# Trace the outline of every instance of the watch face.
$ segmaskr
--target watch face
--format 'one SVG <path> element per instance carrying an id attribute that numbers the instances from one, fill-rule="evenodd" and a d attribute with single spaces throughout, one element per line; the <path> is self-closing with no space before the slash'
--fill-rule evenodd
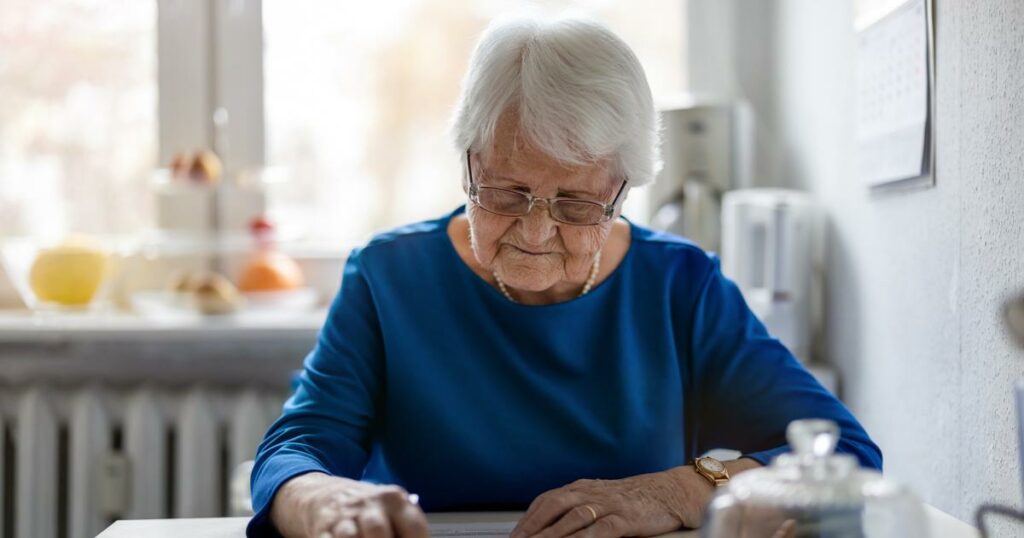
<path id="1" fill-rule="evenodd" d="M 711 473 L 719 473 L 724 472 L 725 468 L 723 464 L 717 460 L 710 458 L 702 458 L 697 461 L 703 469 Z"/>

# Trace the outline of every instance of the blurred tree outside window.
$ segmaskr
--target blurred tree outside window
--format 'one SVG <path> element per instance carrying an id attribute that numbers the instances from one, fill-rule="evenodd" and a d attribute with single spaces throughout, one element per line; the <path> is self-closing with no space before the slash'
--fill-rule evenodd
<path id="1" fill-rule="evenodd" d="M 70 231 L 90 233 L 127 233 L 151 224 L 153 210 L 147 182 L 157 154 L 156 0 L 0 0 L 0 235 L 31 234 L 60 234 Z"/>

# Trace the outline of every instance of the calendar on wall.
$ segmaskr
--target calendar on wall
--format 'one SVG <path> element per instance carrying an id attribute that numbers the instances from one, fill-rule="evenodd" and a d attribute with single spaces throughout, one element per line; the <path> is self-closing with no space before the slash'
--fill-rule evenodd
<path id="1" fill-rule="evenodd" d="M 858 21 L 856 52 L 857 70 L 857 109 L 856 136 L 858 176 L 870 187 L 893 185 L 934 185 L 933 90 L 933 31 L 930 0 L 907 0 L 897 3 L 881 16 L 868 22 Z"/>

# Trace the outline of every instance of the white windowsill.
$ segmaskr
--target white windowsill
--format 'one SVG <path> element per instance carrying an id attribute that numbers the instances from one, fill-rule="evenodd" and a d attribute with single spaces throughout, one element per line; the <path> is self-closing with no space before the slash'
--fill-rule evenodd
<path id="1" fill-rule="evenodd" d="M 74 341 L 205 340 L 225 340 L 240 339 L 253 340 L 302 339 L 312 341 L 321 327 L 326 317 L 326 309 L 319 309 L 314 311 L 285 319 L 256 318 L 208 317 L 192 320 L 156 321 L 129 313 L 112 313 L 48 316 L 25 310 L 0 310 L 0 343 L 17 343 Z"/>

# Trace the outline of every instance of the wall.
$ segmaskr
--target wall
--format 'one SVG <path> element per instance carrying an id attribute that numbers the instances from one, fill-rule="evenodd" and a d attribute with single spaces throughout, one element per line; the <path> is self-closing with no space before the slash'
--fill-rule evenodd
<path id="1" fill-rule="evenodd" d="M 1013 0 L 936 0 L 936 187 L 922 190 L 871 193 L 854 177 L 855 36 L 852 30 L 853 9 L 848 0 L 737 0 L 734 25 L 750 30 L 736 33 L 737 93 L 758 104 L 763 143 L 777 158 L 762 165 L 760 183 L 806 188 L 815 193 L 827 213 L 826 288 L 824 356 L 841 370 L 844 397 L 884 450 L 887 473 L 911 485 L 929 504 L 969 521 L 977 505 L 988 500 L 1020 505 L 1022 490 L 1011 392 L 1013 381 L 1024 377 L 1024 355 L 1010 344 L 997 311 L 1012 292 L 1024 289 L 1024 30 L 1024 2 Z M 764 56 L 767 49 L 770 62 L 743 61 Z"/>

